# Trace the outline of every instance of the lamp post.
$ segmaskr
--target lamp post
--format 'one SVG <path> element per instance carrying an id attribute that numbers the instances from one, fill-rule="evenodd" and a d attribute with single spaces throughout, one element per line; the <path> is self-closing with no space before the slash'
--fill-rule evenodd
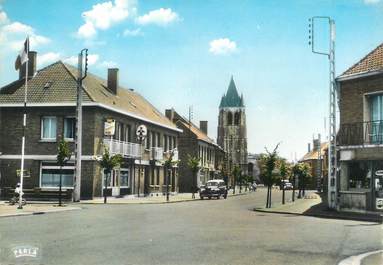
<path id="1" fill-rule="evenodd" d="M 139 170 L 138 183 L 138 189 L 137 196 L 140 197 L 140 186 L 141 178 L 142 156 L 143 154 L 142 149 L 142 143 L 144 142 L 145 138 L 147 135 L 147 129 L 145 125 L 141 125 L 137 127 L 136 133 L 137 139 L 139 143 L 140 149 Z"/>

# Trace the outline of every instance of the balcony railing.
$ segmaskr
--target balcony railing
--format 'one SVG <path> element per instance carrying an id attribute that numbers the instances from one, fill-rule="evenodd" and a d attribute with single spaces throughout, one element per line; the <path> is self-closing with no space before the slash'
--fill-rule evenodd
<path id="1" fill-rule="evenodd" d="M 135 158 L 139 158 L 141 155 L 141 148 L 139 144 L 122 141 L 113 139 L 109 139 L 105 138 L 103 141 L 104 145 L 108 148 L 109 148 L 109 152 L 112 154 L 119 154 L 125 157 Z"/>
<path id="2" fill-rule="evenodd" d="M 378 121 L 374 121 L 355 123 L 345 124 L 341 124 L 339 132 L 337 137 L 338 145 L 344 146 L 351 145 L 372 145 L 383 144 L 383 119 Z"/>
<path id="3" fill-rule="evenodd" d="M 151 159 L 153 160 L 162 161 L 164 158 L 164 152 L 162 147 L 152 147 L 151 150 Z"/>

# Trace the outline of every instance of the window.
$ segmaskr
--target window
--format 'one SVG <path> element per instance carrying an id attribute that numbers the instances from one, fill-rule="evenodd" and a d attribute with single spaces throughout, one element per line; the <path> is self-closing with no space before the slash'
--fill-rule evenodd
<path id="1" fill-rule="evenodd" d="M 383 143 L 383 95 L 376 95 L 371 97 L 370 105 L 371 121 L 371 133 L 370 131 L 371 138 L 371 142 L 374 143 Z"/>
<path id="2" fill-rule="evenodd" d="M 151 144 L 151 133 L 149 130 L 147 133 L 147 137 L 145 138 L 146 144 L 146 149 L 149 149 Z"/>
<path id="3" fill-rule="evenodd" d="M 156 141 L 157 147 L 161 147 L 161 146 L 160 143 L 161 145 L 160 140 L 160 133 L 157 133 L 157 137 Z"/>
<path id="4" fill-rule="evenodd" d="M 168 151 L 168 139 L 166 135 L 164 135 L 163 139 L 164 137 L 164 151 Z"/>
<path id="5" fill-rule="evenodd" d="M 359 161 L 357 162 L 351 162 L 348 169 L 349 173 L 349 188 L 352 189 L 368 189 L 370 188 L 372 172 L 371 162 L 367 161 Z"/>
<path id="6" fill-rule="evenodd" d="M 42 162 L 41 165 L 40 183 L 40 187 L 44 188 L 57 188 L 59 187 L 60 179 L 60 168 L 56 163 Z M 62 169 L 62 187 L 67 188 L 73 188 L 74 166 L 73 164 L 66 164 Z"/>
<path id="7" fill-rule="evenodd" d="M 236 112 L 234 116 L 234 124 L 236 125 L 240 125 L 240 122 L 241 116 L 240 112 Z"/>
<path id="8" fill-rule="evenodd" d="M 126 126 L 125 127 L 125 141 L 130 142 L 131 142 L 131 127 L 132 126 L 128 125 Z"/>
<path id="9" fill-rule="evenodd" d="M 74 118 L 64 118 L 64 138 L 68 140 L 73 140 L 75 138 L 76 124 L 76 119 Z"/>
<path id="10" fill-rule="evenodd" d="M 129 187 L 129 169 L 127 169 L 121 168 L 120 171 L 120 186 L 123 187 Z"/>
<path id="11" fill-rule="evenodd" d="M 152 147 L 156 147 L 157 146 L 156 139 L 156 134 L 157 133 L 153 132 L 151 134 L 151 145 Z"/>
<path id="12" fill-rule="evenodd" d="M 233 119 L 232 113 L 230 112 L 228 112 L 227 117 L 227 123 L 228 125 L 232 125 Z"/>
<path id="13" fill-rule="evenodd" d="M 56 131 L 57 125 L 56 127 L 57 121 L 56 117 L 42 117 L 41 122 L 41 139 L 48 140 L 56 140 Z"/>

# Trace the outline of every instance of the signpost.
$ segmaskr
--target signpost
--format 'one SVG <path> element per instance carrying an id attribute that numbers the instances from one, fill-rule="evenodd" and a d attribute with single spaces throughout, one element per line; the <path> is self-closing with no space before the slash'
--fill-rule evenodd
<path id="1" fill-rule="evenodd" d="M 140 145 L 140 151 L 139 168 L 138 185 L 138 189 L 137 196 L 140 197 L 140 186 L 141 174 L 142 152 L 142 144 L 144 141 L 147 135 L 147 129 L 145 125 L 139 125 L 137 128 L 136 133 L 137 139 Z"/>

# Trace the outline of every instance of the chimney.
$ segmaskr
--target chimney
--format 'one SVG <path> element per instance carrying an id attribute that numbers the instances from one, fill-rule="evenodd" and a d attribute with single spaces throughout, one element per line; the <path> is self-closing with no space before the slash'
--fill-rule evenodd
<path id="1" fill-rule="evenodd" d="M 29 78 L 33 77 L 36 72 L 36 64 L 37 52 L 33 51 L 29 51 L 28 56 L 28 63 L 26 63 L 20 68 L 19 73 L 19 79 L 21 79 L 25 78 L 26 72 L 26 65 L 28 64 L 28 78 Z"/>
<path id="2" fill-rule="evenodd" d="M 208 121 L 200 121 L 200 130 L 203 131 L 207 136 L 208 132 Z"/>
<path id="3" fill-rule="evenodd" d="M 320 147 L 319 139 L 314 139 L 313 142 L 313 151 L 316 151 L 321 148 Z"/>
<path id="4" fill-rule="evenodd" d="M 311 145 L 312 144 L 308 143 L 308 152 L 311 152 Z"/>
<path id="5" fill-rule="evenodd" d="M 172 122 L 174 122 L 174 109 L 166 109 L 165 112 L 165 116 Z"/>
<path id="6" fill-rule="evenodd" d="M 108 75 L 107 86 L 108 88 L 112 93 L 117 94 L 118 86 L 118 73 L 119 69 L 117 68 L 109 68 L 108 71 Z"/>

